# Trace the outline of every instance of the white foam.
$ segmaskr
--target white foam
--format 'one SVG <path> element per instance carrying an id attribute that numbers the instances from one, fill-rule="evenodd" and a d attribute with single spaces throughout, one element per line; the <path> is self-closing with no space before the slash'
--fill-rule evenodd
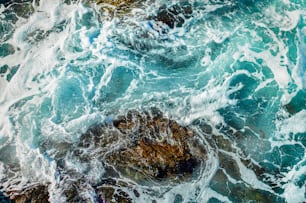
<path id="1" fill-rule="evenodd" d="M 210 198 L 215 198 L 225 203 L 231 203 L 233 202 L 229 200 L 228 197 L 224 196 L 209 188 L 203 193 L 204 199 L 203 197 L 203 202 L 208 202 Z"/>
<path id="2" fill-rule="evenodd" d="M 93 114 L 84 115 L 80 117 L 74 119 L 68 122 L 65 126 L 65 131 L 72 134 L 80 134 L 85 133 L 88 128 L 92 125 L 96 123 L 100 123 L 104 120 L 104 116 L 101 115 L 97 113 L 93 113 Z"/>
<path id="3" fill-rule="evenodd" d="M 1 60 L 0 65 L 6 64 L 10 66 L 20 65 L 19 69 L 10 82 L 5 81 L 1 79 L 0 98 L 1 106 L 0 110 L 1 124 L 1 136 L 8 137 L 16 143 L 16 155 L 20 164 L 20 174 L 25 183 L 29 178 L 32 182 L 49 183 L 54 181 L 55 169 L 55 162 L 43 156 L 35 144 L 38 138 L 34 136 L 48 136 L 52 137 L 56 131 L 48 131 L 53 125 L 44 126 L 44 124 L 49 124 L 47 120 L 36 120 L 38 115 L 35 115 L 37 112 L 35 108 L 39 108 L 41 103 L 53 92 L 56 86 L 56 75 L 52 74 L 58 62 L 56 50 L 61 48 L 65 41 L 67 34 L 67 29 L 60 33 L 52 32 L 37 44 L 31 42 L 25 41 L 26 36 L 33 31 L 38 30 L 50 31 L 54 26 L 62 21 L 73 17 L 74 10 L 78 9 L 77 5 L 68 6 L 57 1 L 47 1 L 41 0 L 39 6 L 35 6 L 35 12 L 27 19 L 19 19 L 16 25 L 16 30 L 13 36 L 8 42 L 20 49 L 12 55 L 8 56 Z M 42 124 L 42 134 L 37 135 L 35 131 L 38 123 Z M 17 105 L 13 110 L 12 105 L 25 101 L 22 105 Z M 14 187 L 21 189 L 22 184 L 16 184 Z M 64 133 L 58 133 L 59 138 Z M 34 80 L 35 76 L 38 80 Z"/>
<path id="4" fill-rule="evenodd" d="M 299 186 L 295 183 L 298 181 L 306 174 L 306 164 L 305 166 L 306 160 L 306 156 L 304 153 L 304 158 L 289 171 L 283 179 L 284 182 L 287 182 L 284 186 L 283 188 L 285 189 L 284 193 L 284 197 L 285 197 L 288 203 L 292 203 L 301 202 L 305 201 L 305 185 Z"/>
<path id="5" fill-rule="evenodd" d="M 228 152 L 223 150 L 219 150 L 226 154 L 232 157 L 236 162 L 239 168 L 239 173 L 240 171 L 241 178 L 244 182 L 248 184 L 254 188 L 268 191 L 272 193 L 274 193 L 273 192 L 269 186 L 258 179 L 255 173 L 251 170 L 246 167 L 241 161 L 238 155 L 231 152 Z"/>
<path id="6" fill-rule="evenodd" d="M 280 62 L 283 61 L 282 57 L 285 56 L 288 51 L 288 48 L 280 41 L 278 39 L 272 31 L 268 29 L 265 30 L 272 36 L 274 41 L 278 43 L 277 45 L 272 45 L 277 47 L 275 47 L 275 49 L 279 48 L 279 51 L 276 56 L 273 56 L 270 51 L 272 50 L 267 50 L 257 53 L 254 52 L 249 49 L 249 45 L 244 46 L 246 47 L 241 47 L 241 48 L 244 52 L 244 57 L 240 60 L 252 61 L 256 62 L 254 58 L 259 58 L 264 60 L 264 62 L 272 72 L 275 80 L 281 88 L 287 88 L 289 83 L 291 82 L 291 78 L 288 72 L 286 65 L 289 65 Z M 265 25 L 263 25 L 256 23 L 259 25 L 257 26 L 261 26 L 265 27 Z"/>
<path id="7" fill-rule="evenodd" d="M 0 4 L 0 12 L 1 16 L 3 11 L 4 13 L 5 9 L 5 6 L 2 4 Z"/>
<path id="8" fill-rule="evenodd" d="M 301 11 L 299 10 L 295 10 L 291 11 L 283 9 L 284 10 L 278 10 L 280 9 L 275 6 L 269 6 L 265 8 L 265 17 L 268 17 L 264 20 L 266 20 L 270 23 L 264 22 L 268 25 L 272 27 L 273 26 L 277 27 L 284 31 L 289 31 L 295 28 L 298 22 Z"/>
<path id="9" fill-rule="evenodd" d="M 306 28 L 302 28 L 304 29 L 299 29 L 297 30 L 298 42 L 298 54 L 297 61 L 298 61 L 295 67 L 294 67 L 292 75 L 295 80 L 296 84 L 298 85 L 300 89 L 306 89 L 306 45 L 304 41 L 304 36 L 306 36 Z"/>
<path id="10" fill-rule="evenodd" d="M 304 202 L 305 200 L 304 193 L 305 195 L 305 188 L 303 187 L 299 187 L 296 185 L 292 183 L 290 183 L 286 185 L 285 190 L 285 197 L 287 202 L 290 203 Z"/>
<path id="11" fill-rule="evenodd" d="M 286 119 L 280 121 L 276 121 L 277 128 L 279 129 L 279 133 L 285 135 L 289 136 L 290 133 L 296 134 L 299 133 L 305 133 L 306 131 L 306 110 L 303 110 L 299 112 Z"/>
<path id="12" fill-rule="evenodd" d="M 196 119 L 205 117 L 211 121 L 214 126 L 223 122 L 223 119 L 217 111 L 218 109 L 223 108 L 230 105 L 233 105 L 237 102 L 234 100 L 230 100 L 227 96 L 233 92 L 239 90 L 241 87 L 234 88 L 230 91 L 227 90 L 230 78 L 226 77 L 226 81 L 222 84 L 216 85 L 215 83 L 215 79 L 211 79 L 206 86 L 204 91 L 201 91 L 190 96 L 190 102 L 191 108 L 190 112 L 186 118 L 184 118 L 184 123 L 190 123 Z"/>
<path id="13" fill-rule="evenodd" d="M 6 176 L 5 173 L 6 175 L 6 170 L 3 163 L 1 161 L 0 163 L 0 180 L 2 181 L 5 177 Z"/>

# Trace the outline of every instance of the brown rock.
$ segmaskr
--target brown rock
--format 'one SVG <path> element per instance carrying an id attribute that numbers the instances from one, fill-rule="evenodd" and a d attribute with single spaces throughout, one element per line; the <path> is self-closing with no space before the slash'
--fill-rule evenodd
<path id="1" fill-rule="evenodd" d="M 106 12 L 107 13 L 112 17 L 116 15 L 117 16 L 121 16 L 121 17 L 130 13 L 133 8 L 139 8 L 141 4 L 142 0 L 95 0 L 96 4 L 100 6 L 101 6 L 101 8 L 102 12 Z"/>
<path id="2" fill-rule="evenodd" d="M 97 189 L 97 193 L 99 197 L 99 199 L 105 201 L 109 203 L 129 203 L 133 202 L 131 198 L 130 198 L 128 194 L 120 189 L 115 189 L 114 187 L 110 186 L 104 186 Z"/>
<path id="3" fill-rule="evenodd" d="M 164 5 L 159 8 L 156 16 L 152 16 L 148 19 L 152 19 L 158 22 L 160 22 L 168 26 L 169 28 L 180 27 L 185 23 L 185 21 L 191 17 L 193 12 L 191 3 L 185 2 L 183 3 L 179 3 L 169 6 Z M 108 13 L 111 17 L 115 16 L 123 17 L 129 14 L 133 8 L 140 8 L 144 6 L 144 1 L 147 5 L 151 1 L 137 0 L 95 0 L 95 3 L 101 7 L 102 12 Z"/>
<path id="4" fill-rule="evenodd" d="M 175 180 L 182 180 L 191 176 L 194 171 L 200 163 L 205 161 L 206 157 L 206 152 L 205 147 L 196 142 L 195 132 L 188 128 L 180 125 L 176 122 L 163 116 L 162 113 L 155 109 L 150 112 L 140 113 L 136 111 L 129 111 L 126 116 L 120 117 L 113 122 L 113 126 L 108 126 L 104 125 L 90 129 L 81 139 L 82 146 L 89 146 L 88 143 L 96 148 L 110 146 L 114 148 L 111 153 L 107 153 L 103 156 L 108 164 L 114 166 L 121 174 L 137 181 L 141 182 L 147 179 L 162 180 L 166 179 Z M 106 139 L 109 135 L 113 139 Z M 116 143 L 108 143 L 113 140 Z M 109 133 L 106 136 L 105 132 Z M 100 152 L 104 150 L 102 148 Z"/>
<path id="5" fill-rule="evenodd" d="M 123 5 L 127 6 L 132 4 L 140 0 L 97 0 L 96 3 L 99 4 L 107 4 L 118 7 L 121 6 L 125 6 Z"/>
<path id="6" fill-rule="evenodd" d="M 48 193 L 48 187 L 44 185 L 35 185 L 37 186 L 32 186 L 27 188 L 22 191 L 12 191 L 8 193 L 8 196 L 17 203 L 48 203 L 49 196 Z"/>

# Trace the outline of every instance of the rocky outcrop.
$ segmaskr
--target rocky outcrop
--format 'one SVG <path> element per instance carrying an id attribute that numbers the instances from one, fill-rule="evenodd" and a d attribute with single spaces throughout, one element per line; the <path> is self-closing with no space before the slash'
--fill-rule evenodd
<path id="1" fill-rule="evenodd" d="M 192 175 L 198 166 L 205 163 L 206 155 L 206 151 L 204 146 L 200 144 L 198 139 L 194 131 L 186 127 L 180 125 L 175 121 L 164 117 L 160 111 L 155 109 L 150 112 L 140 113 L 136 111 L 129 111 L 126 116 L 120 117 L 113 121 L 113 125 L 103 125 L 94 127 L 81 137 L 81 141 L 79 147 L 100 148 L 102 152 L 104 148 L 112 149 L 110 153 L 108 152 L 103 155 L 105 162 L 115 168 L 123 175 L 140 182 L 146 179 L 152 179 L 156 181 L 161 181 L 167 179 L 170 181 L 175 181 L 184 180 Z"/>

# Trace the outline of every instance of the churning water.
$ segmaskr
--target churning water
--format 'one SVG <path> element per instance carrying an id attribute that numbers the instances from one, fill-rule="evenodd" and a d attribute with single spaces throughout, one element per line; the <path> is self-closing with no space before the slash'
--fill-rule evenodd
<path id="1" fill-rule="evenodd" d="M 176 185 L 147 187 L 133 182 L 140 195 L 136 196 L 126 190 L 135 202 L 223 202 L 283 202 L 296 203 L 306 202 L 306 0 L 208 0 L 174 1 L 158 0 L 143 2 L 128 13 L 108 18 L 95 3 L 72 2 L 57 0 L 42 0 L 38 1 L 14 1 L 0 5 L 0 188 L 2 192 L 18 190 L 30 184 L 49 184 L 50 202 L 66 202 L 65 198 L 57 194 L 66 185 L 58 185 L 59 175 L 55 154 L 66 151 L 62 143 L 77 143 L 80 137 L 93 124 L 110 121 L 132 109 L 140 111 L 155 107 L 182 125 L 189 126 L 200 134 L 202 141 L 208 145 L 209 161 L 209 170 L 203 170 L 195 180 Z M 193 12 L 181 22 L 172 26 L 163 25 L 151 17 L 157 15 L 161 7 L 170 7 L 179 4 L 187 4 Z M 93 182 L 105 172 L 102 164 L 92 162 L 86 167 L 70 156 L 65 156 L 71 168 L 83 174 L 89 182 Z M 90 189 L 83 188 L 82 194 L 93 195 Z"/>

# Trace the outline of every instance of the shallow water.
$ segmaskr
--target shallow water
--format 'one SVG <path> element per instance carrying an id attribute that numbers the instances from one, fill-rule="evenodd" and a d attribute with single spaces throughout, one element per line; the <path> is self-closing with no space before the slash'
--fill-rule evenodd
<path id="1" fill-rule="evenodd" d="M 49 190 L 52 202 L 66 202 L 56 193 L 62 188 L 56 188 L 58 178 L 57 163 L 54 155 L 66 150 L 60 143 L 76 143 L 80 137 L 93 124 L 104 122 L 125 114 L 128 110 L 135 109 L 141 111 L 156 106 L 166 115 L 183 125 L 188 125 L 200 134 L 200 138 L 207 144 L 209 151 L 208 169 L 203 171 L 192 181 L 173 186 L 158 186 L 150 188 L 140 184 L 135 186 L 140 193 L 140 197 L 131 196 L 135 202 L 148 202 L 154 200 L 161 202 L 306 202 L 306 196 L 306 60 L 306 2 L 302 0 L 259 0 L 212 0 L 183 2 L 192 6 L 192 16 L 186 19 L 182 26 L 161 28 L 153 18 L 163 5 L 171 6 L 167 1 L 159 0 L 144 6 L 123 17 L 105 18 L 95 5 L 71 2 L 41 0 L 37 2 L 28 2 L 0 4 L 0 186 L 0 190 L 7 191 L 27 185 L 29 181 L 42 184 L 51 183 Z M 91 174 L 85 177 L 92 181 L 105 173 L 102 166 L 91 163 L 90 168 Z M 83 166 L 75 160 L 69 160 L 73 169 L 83 172 Z M 52 144 L 43 146 L 47 142 Z"/>

